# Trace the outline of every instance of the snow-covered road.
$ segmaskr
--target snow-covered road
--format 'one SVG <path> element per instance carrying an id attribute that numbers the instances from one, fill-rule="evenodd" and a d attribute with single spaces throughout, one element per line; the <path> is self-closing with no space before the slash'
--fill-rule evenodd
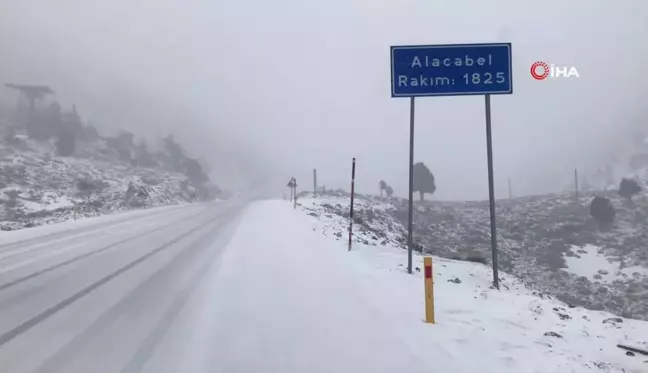
<path id="1" fill-rule="evenodd" d="M 519 373 L 608 372 L 643 372 L 646 365 L 640 356 L 628 357 L 615 344 L 645 346 L 646 324 L 633 320 L 608 321 L 609 314 L 573 308 L 531 292 L 515 279 L 503 278 L 506 290 L 490 290 L 490 269 L 482 265 L 435 258 L 435 285 L 438 303 L 437 325 L 423 324 L 423 292 L 420 274 L 406 275 L 398 263 L 404 258 L 401 250 L 358 244 L 350 254 L 344 241 L 320 234 L 323 227 L 331 224 L 308 215 L 284 201 L 260 201 L 248 205 L 239 201 L 151 209 L 0 234 L 0 372 L 79 373 L 112 372 L 179 373 L 260 372 L 271 373 L 446 372 L 474 373 L 488 371 Z M 543 335 L 548 331 L 560 333 L 559 337 Z"/>
<path id="2" fill-rule="evenodd" d="M 0 370 L 13 373 L 46 372 L 266 372 L 395 372 L 405 363 L 415 373 L 416 360 L 400 342 L 392 338 L 358 290 L 349 271 L 340 271 L 335 256 L 321 255 L 322 242 L 302 226 L 291 226 L 291 221 L 304 222 L 299 213 L 280 201 L 256 202 L 248 207 L 235 203 L 218 203 L 151 210 L 2 234 L 0 240 Z"/>
<path id="3" fill-rule="evenodd" d="M 175 362 L 175 348 L 184 344 L 182 339 L 168 339 L 169 332 L 200 284 L 204 282 L 233 235 L 244 210 L 244 204 L 220 202 L 206 205 L 193 205 L 148 210 L 0 234 L 0 372 L 139 372 L 150 362 Z M 157 368 L 145 371 L 161 371 Z"/>
<path id="4" fill-rule="evenodd" d="M 322 240 L 308 241 L 309 231 L 289 225 L 300 215 L 285 203 L 268 201 L 256 203 L 246 208 L 230 203 L 160 209 L 71 223 L 4 234 L 0 246 L 0 368 L 8 372 L 254 372 L 394 372 L 405 363 L 411 368 L 413 357 L 376 322 L 374 311 L 365 304 L 349 272 L 339 270 L 330 256 L 321 255 Z"/>

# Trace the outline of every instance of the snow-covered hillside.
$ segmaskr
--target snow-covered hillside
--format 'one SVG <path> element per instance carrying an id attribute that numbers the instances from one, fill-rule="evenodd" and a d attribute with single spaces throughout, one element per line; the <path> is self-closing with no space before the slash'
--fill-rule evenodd
<path id="1" fill-rule="evenodd" d="M 406 340 L 414 355 L 438 367 L 443 371 L 464 372 L 593 372 L 648 372 L 648 356 L 628 352 L 616 346 L 620 344 L 647 350 L 648 346 L 648 322 L 622 318 L 606 312 L 589 310 L 562 302 L 548 294 L 537 290 L 515 277 L 501 272 L 501 290 L 492 289 L 492 269 L 484 264 L 433 257 L 435 285 L 436 325 L 426 325 L 421 322 L 424 316 L 423 282 L 421 273 L 422 257 L 416 252 L 414 259 L 416 271 L 413 277 L 406 273 L 406 255 L 400 246 L 393 246 L 399 239 L 400 231 L 381 230 L 396 223 L 387 219 L 373 218 L 378 224 L 360 224 L 355 226 L 352 253 L 346 253 L 348 220 L 333 212 L 330 206 L 347 202 L 336 198 L 315 199 L 301 198 L 299 209 L 310 217 L 310 228 L 316 233 L 326 236 L 331 249 L 347 255 L 344 261 L 349 261 L 363 278 L 362 283 L 368 293 L 364 296 L 376 302 L 375 306 L 390 324 L 389 328 Z M 372 206 L 374 212 L 390 209 L 388 205 L 371 203 L 360 199 L 360 209 Z"/>
<path id="2" fill-rule="evenodd" d="M 53 141 L 39 142 L 17 134 L 11 144 L 0 141 L 0 230 L 12 230 L 108 213 L 120 210 L 186 203 L 212 197 L 207 189 L 197 190 L 185 175 L 161 167 L 153 168 L 137 167 L 119 160 L 102 139 L 91 142 L 78 142 L 76 155 L 69 157 L 58 157 Z"/>
<path id="3" fill-rule="evenodd" d="M 635 196 L 633 204 L 621 199 L 612 192 L 600 192 L 612 199 L 617 211 L 614 226 L 601 230 L 589 215 L 589 203 L 594 193 L 582 194 L 577 203 L 572 195 L 549 195 L 497 201 L 497 214 L 500 269 L 521 278 L 541 291 L 553 294 L 565 302 L 595 310 L 604 310 L 627 317 L 648 320 L 648 226 L 645 222 L 648 215 L 648 195 Z M 447 258 L 490 263 L 490 235 L 488 202 L 436 202 L 417 203 L 414 218 L 415 242 L 418 250 Z M 355 239 L 365 243 L 375 242 L 378 246 L 396 243 L 404 249 L 406 241 L 407 201 L 397 200 L 384 201 L 377 197 L 358 196 L 354 213 L 357 231 L 367 233 Z M 348 216 L 349 200 L 344 196 L 330 196 L 316 201 L 326 216 Z M 346 238 L 346 231 L 338 230 L 331 233 Z M 588 268 L 587 274 L 582 270 L 584 266 Z"/>

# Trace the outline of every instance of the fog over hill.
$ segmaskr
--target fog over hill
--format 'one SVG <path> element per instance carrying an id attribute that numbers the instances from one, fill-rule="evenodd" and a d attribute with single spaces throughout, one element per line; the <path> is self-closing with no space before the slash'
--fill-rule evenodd
<path id="1" fill-rule="evenodd" d="M 1 82 L 51 85 L 63 106 L 78 105 L 90 121 L 107 130 L 129 129 L 136 133 L 163 134 L 172 132 L 199 155 L 216 160 L 230 158 L 247 166 L 230 167 L 232 184 L 264 179 L 271 185 L 293 176 L 310 184 L 312 168 L 318 168 L 323 184 L 348 186 L 351 157 L 358 158 L 358 190 L 373 191 L 378 180 L 388 178 L 397 195 L 405 195 L 407 180 L 408 134 L 408 100 L 392 99 L 389 94 L 389 45 L 506 41 L 513 42 L 514 95 L 493 97 L 494 151 L 497 195 L 506 196 L 509 176 L 518 195 L 560 191 L 572 178 L 573 168 L 596 171 L 623 152 L 634 133 L 645 126 L 646 77 L 641 72 L 648 60 L 644 46 L 648 30 L 648 6 L 639 0 L 622 2 L 574 0 L 568 6 L 557 0 L 544 1 L 542 16 L 530 11 L 528 3 L 509 0 L 451 2 L 335 0 L 319 4 L 290 0 L 275 2 L 193 2 L 166 0 L 92 2 L 72 0 L 0 0 Z M 482 199 L 487 197 L 483 102 L 480 96 L 418 99 L 416 117 L 416 159 L 427 163 L 439 180 L 437 199 Z M 536 82 L 529 74 L 529 66 L 537 60 L 578 69 L 580 78 Z M 3 101 L 15 98 L 0 90 Z M 430 15 L 444 14 L 430 22 Z"/>

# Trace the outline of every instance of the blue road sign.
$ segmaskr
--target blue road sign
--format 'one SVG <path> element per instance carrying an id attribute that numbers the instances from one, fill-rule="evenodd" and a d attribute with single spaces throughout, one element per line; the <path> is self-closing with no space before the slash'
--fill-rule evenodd
<path id="1" fill-rule="evenodd" d="M 512 94 L 513 89 L 512 78 L 512 62 L 511 43 L 491 43 L 487 44 L 466 44 L 411 46 L 391 46 L 391 67 L 392 97 L 439 96 L 502 94 Z"/>

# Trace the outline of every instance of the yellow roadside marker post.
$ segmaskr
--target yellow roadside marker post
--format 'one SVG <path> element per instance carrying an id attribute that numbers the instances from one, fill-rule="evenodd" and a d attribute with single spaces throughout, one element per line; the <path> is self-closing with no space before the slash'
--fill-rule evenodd
<path id="1" fill-rule="evenodd" d="M 433 287 L 434 283 L 433 279 L 432 262 L 432 257 L 424 257 L 424 276 L 425 298 L 425 305 L 426 323 L 435 323 L 434 304 L 434 291 Z"/>

